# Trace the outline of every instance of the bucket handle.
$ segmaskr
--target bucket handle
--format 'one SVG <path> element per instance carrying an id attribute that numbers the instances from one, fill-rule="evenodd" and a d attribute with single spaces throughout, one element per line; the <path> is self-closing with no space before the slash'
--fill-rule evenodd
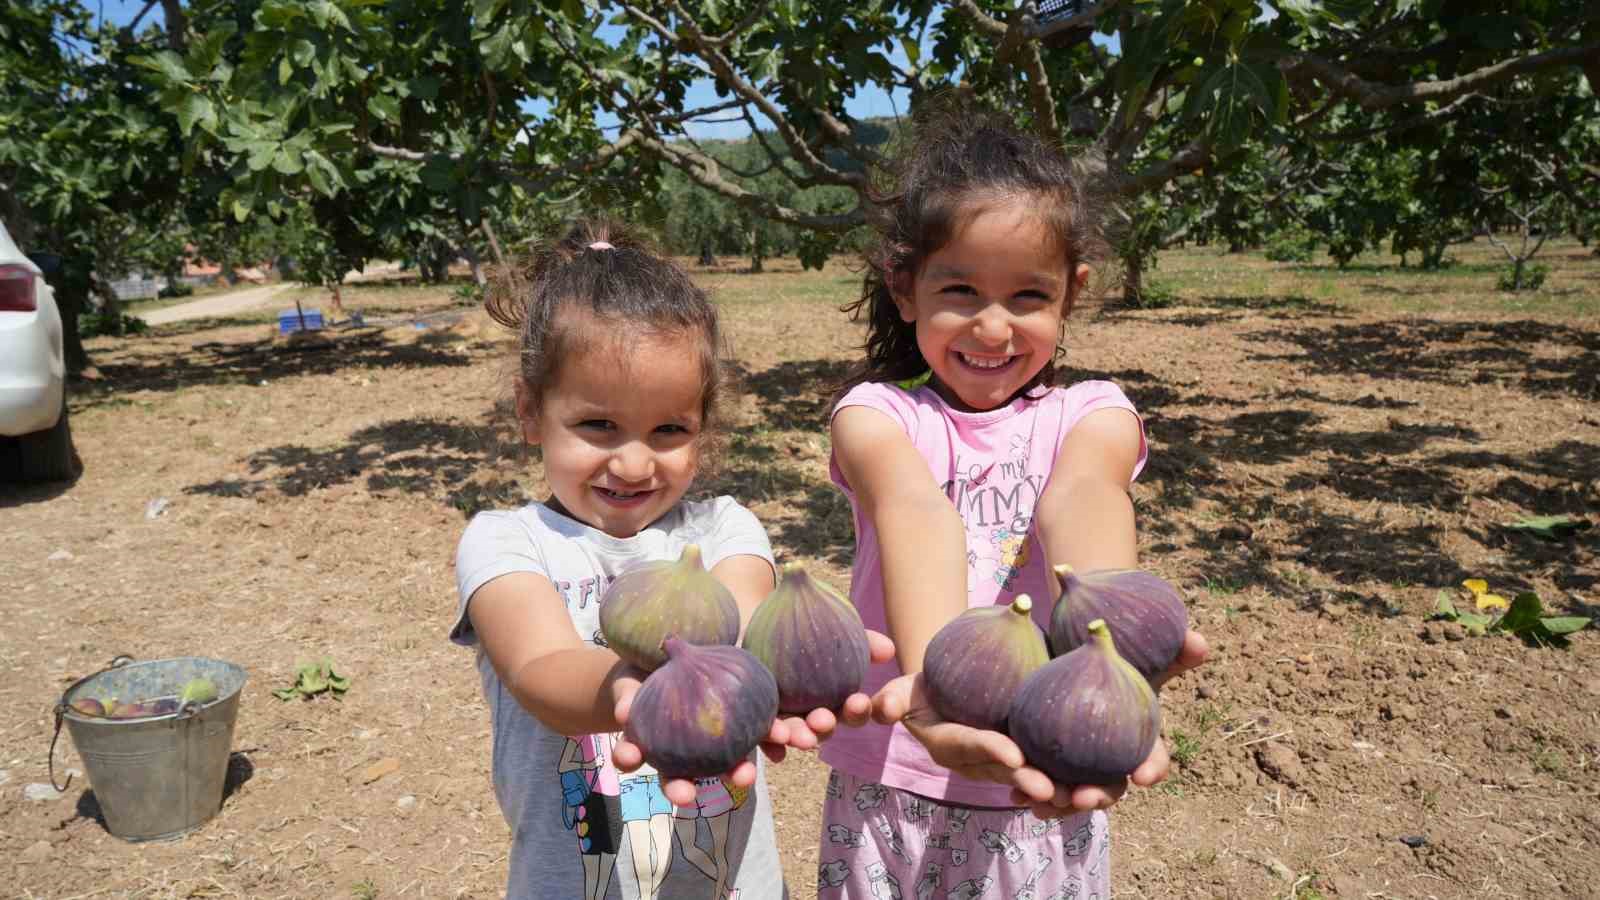
<path id="1" fill-rule="evenodd" d="M 68 773 L 64 784 L 56 786 L 53 767 L 54 759 L 54 751 L 58 740 L 65 714 L 69 707 L 64 698 L 81 684 L 103 673 L 127 665 L 135 660 L 131 655 L 119 654 L 101 669 L 77 680 L 65 690 L 56 703 L 54 709 L 54 731 L 50 746 L 47 764 L 51 787 L 59 792 L 64 793 L 71 784 L 72 774 Z"/>

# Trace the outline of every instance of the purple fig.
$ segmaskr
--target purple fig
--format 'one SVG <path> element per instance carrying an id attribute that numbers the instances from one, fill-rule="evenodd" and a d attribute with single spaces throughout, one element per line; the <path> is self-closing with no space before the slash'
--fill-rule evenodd
<path id="1" fill-rule="evenodd" d="M 105 707 L 99 699 L 85 697 L 76 699 L 69 705 L 73 711 L 83 716 L 103 717 L 107 715 Z"/>
<path id="2" fill-rule="evenodd" d="M 860 690 L 869 664 L 869 648 L 863 622 L 852 603 L 827 584 L 810 576 L 797 563 L 785 566 L 776 589 L 755 609 L 747 628 L 741 645 L 775 675 L 781 713 L 804 715 L 819 707 L 839 712 L 845 699 Z"/>
<path id="3" fill-rule="evenodd" d="M 778 689 L 772 674 L 746 650 L 729 646 L 695 646 L 674 636 L 663 642 L 668 661 L 649 675 L 633 698 L 624 733 L 626 738 L 640 747 L 645 761 L 664 775 L 682 777 L 707 777 L 729 772 L 767 736 L 778 710 Z"/>
<path id="4" fill-rule="evenodd" d="M 600 600 L 599 623 L 605 642 L 623 660 L 648 673 L 664 663 L 663 641 L 669 635 L 676 635 L 687 643 L 699 645 L 735 645 L 739 638 L 740 612 L 731 593 L 703 567 L 699 546 L 689 544 L 676 562 L 649 562 L 626 571 L 613 580 Z"/>
<path id="5" fill-rule="evenodd" d="M 1076 573 L 1068 565 L 1054 567 L 1063 591 L 1052 613 L 1049 637 L 1052 651 L 1061 656 L 1089 642 L 1088 624 L 1102 618 L 1116 638 L 1118 651 L 1125 660 L 1148 679 L 1163 673 L 1180 654 L 1188 628 L 1188 613 L 1182 597 L 1172 585 L 1154 574 L 1138 569 L 1113 569 Z"/>
<path id="6" fill-rule="evenodd" d="M 1119 655 L 1105 621 L 1097 620 L 1088 624 L 1091 641 L 1041 667 L 1024 683 L 1011 708 L 1008 729 L 1027 761 L 1061 784 L 1119 784 L 1148 757 L 1160 732 L 1159 702 L 1147 679 Z"/>
<path id="7" fill-rule="evenodd" d="M 1043 636 L 1031 619 L 1032 600 L 1022 593 L 1009 605 L 968 609 L 937 631 L 924 652 L 923 680 L 932 706 L 944 719 L 986 729 L 1004 731 L 1015 694 L 1028 676 L 1050 660 Z"/>

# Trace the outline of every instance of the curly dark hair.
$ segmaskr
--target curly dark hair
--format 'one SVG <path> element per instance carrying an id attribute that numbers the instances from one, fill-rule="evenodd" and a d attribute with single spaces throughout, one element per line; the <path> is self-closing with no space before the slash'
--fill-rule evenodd
<path id="1" fill-rule="evenodd" d="M 924 105 L 880 178 L 888 187 L 873 195 L 870 220 L 879 238 L 864 252 L 865 274 L 860 298 L 842 308 L 856 321 L 867 320 L 866 359 L 849 375 L 840 393 L 862 382 L 897 381 L 919 377 L 930 368 L 917 346 L 914 324 L 903 321 L 892 297 L 896 279 L 915 276 L 928 256 L 940 249 L 986 208 L 1001 202 L 1026 203 L 1055 241 L 1071 274 L 1081 264 L 1102 261 L 1110 250 L 1101 227 L 1105 199 L 1102 157 L 1092 149 L 1070 157 L 1061 146 L 1019 129 L 1009 118 L 956 94 Z M 1054 357 L 1018 394 L 1055 383 Z"/>
<path id="2" fill-rule="evenodd" d="M 520 335 L 516 378 L 535 416 L 541 406 L 543 389 L 553 383 L 563 360 L 593 334 L 592 322 L 598 321 L 610 333 L 630 337 L 642 335 L 684 336 L 694 342 L 702 375 L 702 434 L 710 439 L 720 421 L 719 412 L 728 378 L 725 350 L 715 306 L 683 269 L 658 253 L 640 233 L 604 216 L 578 219 L 557 238 L 536 244 L 528 254 L 498 271 L 486 291 L 485 308 L 491 318 Z"/>

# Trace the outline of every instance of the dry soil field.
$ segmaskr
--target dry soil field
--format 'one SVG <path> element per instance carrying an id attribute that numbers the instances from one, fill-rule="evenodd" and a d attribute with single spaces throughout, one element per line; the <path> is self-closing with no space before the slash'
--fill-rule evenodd
<path id="1" fill-rule="evenodd" d="M 1215 658 L 1165 693 L 1166 738 L 1177 761 L 1167 784 L 1130 794 L 1113 812 L 1117 897 L 1365 898 L 1600 897 L 1600 634 L 1589 628 L 1560 650 L 1428 620 L 1442 591 L 1470 609 L 1462 581 L 1480 577 L 1499 595 L 1536 591 L 1552 614 L 1600 616 L 1600 527 L 1547 539 L 1506 526 L 1536 514 L 1600 520 L 1600 261 L 1566 244 L 1544 252 L 1554 271 L 1540 295 L 1496 294 L 1492 256 L 1464 247 L 1461 266 L 1435 274 L 1399 270 L 1383 259 L 1342 272 L 1193 250 L 1166 255 L 1155 278 L 1178 291 L 1179 305 L 1150 310 L 1081 309 L 1069 323 L 1067 364 L 1076 376 L 1117 380 L 1146 415 L 1152 461 L 1135 488 L 1145 565 L 1182 586 Z M 539 468 L 508 443 L 503 336 L 450 292 L 400 281 L 347 291 L 372 328 L 330 332 L 331 345 L 292 345 L 271 335 L 270 310 L 242 319 L 166 325 L 143 337 L 91 341 L 100 379 L 74 385 L 70 411 L 86 474 L 73 485 L 0 492 L 0 895 L 23 897 L 499 897 L 508 836 L 489 789 L 486 715 L 468 653 L 444 640 L 453 605 L 452 547 L 474 510 L 542 498 Z M 699 269 L 723 302 L 746 388 L 737 429 L 707 490 L 736 493 L 765 518 L 779 554 L 848 578 L 849 508 L 826 482 L 825 402 L 860 336 L 835 310 L 856 283 L 843 265 L 812 274 L 779 260 L 763 275 Z M 180 841 L 132 846 L 107 834 L 83 777 L 58 797 L 43 791 L 54 701 L 67 684 L 120 654 L 221 656 L 248 668 L 226 801 L 218 817 Z M 813 898 L 822 767 L 800 754 L 770 771 L 786 876 L 795 898 Z M 279 701 L 297 662 L 327 656 L 352 680 L 343 700 Z M 64 735 L 56 767 L 82 767 Z"/>

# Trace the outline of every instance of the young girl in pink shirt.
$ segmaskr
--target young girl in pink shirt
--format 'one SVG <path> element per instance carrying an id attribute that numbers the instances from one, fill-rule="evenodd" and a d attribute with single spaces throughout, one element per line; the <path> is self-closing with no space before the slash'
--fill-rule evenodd
<path id="1" fill-rule="evenodd" d="M 831 476 L 853 505 L 856 540 L 851 596 L 868 628 L 887 632 L 897 647 L 896 659 L 874 666 L 864 689 L 874 693 L 877 724 L 837 732 L 821 752 L 831 769 L 823 817 L 818 888 L 823 897 L 1109 898 L 1109 846 L 1105 812 L 1126 786 L 1054 785 L 1005 735 L 941 720 L 924 699 L 919 676 L 929 638 L 966 608 L 1009 603 L 1020 593 L 1033 596 L 1035 620 L 1045 627 L 1057 591 L 1049 566 L 1066 562 L 1079 570 L 1136 566 L 1136 532 L 1128 487 L 1145 463 L 1146 445 L 1140 417 L 1118 386 L 1098 379 L 1058 386 L 1055 364 L 1065 317 L 1084 292 L 1091 268 L 1105 250 L 1089 168 L 1065 157 L 1058 148 L 978 109 L 952 108 L 921 122 L 879 212 L 880 243 L 870 252 L 862 295 L 851 311 L 867 320 L 866 359 L 833 410 Z M 1169 759 L 1161 742 L 1131 781 L 1149 786 L 1165 776 Z M 1205 642 L 1192 631 L 1173 675 L 1204 660 Z"/>

